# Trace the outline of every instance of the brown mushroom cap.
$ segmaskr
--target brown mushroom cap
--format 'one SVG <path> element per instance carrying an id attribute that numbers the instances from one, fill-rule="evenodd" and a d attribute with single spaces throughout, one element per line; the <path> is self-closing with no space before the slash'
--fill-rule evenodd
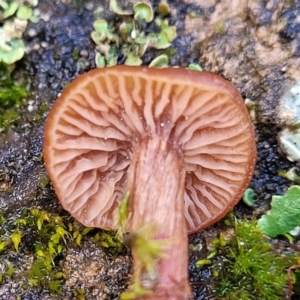
<path id="1" fill-rule="evenodd" d="M 179 68 L 169 68 L 161 69 L 142 67 L 117 66 L 108 68 L 96 69 L 80 76 L 68 85 L 65 90 L 55 103 L 46 122 L 44 134 L 44 156 L 46 167 L 58 197 L 65 209 L 86 226 L 109 228 L 117 228 L 114 220 L 120 201 L 127 189 L 126 173 L 135 150 L 141 140 L 152 135 L 159 135 L 165 138 L 181 155 L 186 171 L 186 177 L 184 198 L 185 204 L 185 213 L 189 234 L 204 228 L 220 219 L 237 203 L 251 179 L 255 163 L 256 152 L 253 128 L 243 101 L 239 93 L 230 83 L 219 76 L 208 72 L 197 72 Z"/>

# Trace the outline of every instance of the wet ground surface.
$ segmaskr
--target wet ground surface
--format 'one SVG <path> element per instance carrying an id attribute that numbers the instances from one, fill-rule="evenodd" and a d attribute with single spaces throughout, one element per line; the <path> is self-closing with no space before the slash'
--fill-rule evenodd
<path id="1" fill-rule="evenodd" d="M 278 176 L 278 170 L 286 171 L 298 165 L 287 160 L 279 153 L 276 137 L 277 132 L 284 126 L 277 114 L 277 107 L 282 96 L 300 77 L 300 1 L 198 1 L 189 1 L 169 0 L 172 13 L 171 21 L 176 27 L 178 36 L 172 46 L 175 51 L 170 64 L 185 67 L 190 63 L 200 61 L 203 68 L 222 75 L 236 85 L 244 97 L 252 100 L 257 108 L 256 125 L 258 157 L 256 169 L 251 185 L 255 193 L 255 205 L 251 209 L 243 203 L 238 204 L 235 210 L 237 217 L 259 216 L 268 209 L 272 194 L 282 194 L 291 185 L 290 181 Z M 89 36 L 92 30 L 93 12 L 98 6 L 94 2 L 66 4 L 59 1 L 41 0 L 39 4 L 43 17 L 37 24 L 30 25 L 25 36 L 25 40 L 30 50 L 21 62 L 17 64 L 17 70 L 29 78 L 31 95 L 24 107 L 20 108 L 20 118 L 8 133 L 0 133 L 0 184 L 11 188 L 11 193 L 0 192 L 0 209 L 11 219 L 19 215 L 23 208 L 36 206 L 48 211 L 66 215 L 60 207 L 50 183 L 44 187 L 41 183 L 47 175 L 42 162 L 42 148 L 43 126 L 48 110 L 41 111 L 41 105 L 51 106 L 66 84 L 79 74 L 95 67 L 94 58 L 94 45 Z M 61 296 L 54 296 L 40 287 L 29 288 L 25 291 L 21 286 L 24 278 L 15 277 L 13 281 L 7 280 L 0 286 L 0 300 L 16 299 L 16 295 L 22 293 L 22 299 L 76 299 L 72 291 L 79 287 L 85 288 L 87 299 L 116 299 L 126 286 L 130 270 L 130 257 L 127 250 L 117 256 L 104 251 L 100 246 L 87 238 L 79 248 L 71 246 L 63 251 L 60 263 L 67 279 Z M 191 252 L 190 275 L 195 299 L 212 299 L 210 284 L 211 276 L 209 268 L 199 272 L 194 263 L 199 253 Z M 33 254 L 30 250 L 18 254 L 12 251 L 5 254 L 0 266 L 4 268 L 7 261 L 14 261 L 19 269 L 25 269 Z M 196 234 L 191 237 L 191 244 L 205 243 L 205 234 Z M 160 52 L 148 52 L 144 58 L 144 64 L 148 63 Z M 108 11 L 108 4 L 106 0 L 104 6 L 107 18 L 113 21 L 113 17 Z M 34 115 L 41 113 L 42 119 L 34 122 Z M 152 1 L 153 7 L 157 6 L 160 1 Z"/>

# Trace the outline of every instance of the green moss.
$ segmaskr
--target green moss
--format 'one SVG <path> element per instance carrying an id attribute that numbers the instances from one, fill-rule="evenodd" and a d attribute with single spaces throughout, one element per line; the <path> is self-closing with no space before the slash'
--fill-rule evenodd
<path id="1" fill-rule="evenodd" d="M 158 275 L 157 272 L 158 261 L 166 255 L 166 250 L 170 245 L 172 243 L 171 239 L 157 239 L 153 238 L 159 231 L 161 227 L 151 224 L 146 224 L 140 228 L 136 231 L 130 234 L 127 238 L 127 243 L 129 243 L 136 258 L 132 283 L 127 291 L 123 292 L 120 296 L 120 300 L 140 299 L 149 295 L 153 294 L 153 288 L 144 287 L 142 283 L 144 276 L 148 278 L 152 281 L 156 281 Z"/>
<path id="2" fill-rule="evenodd" d="M 293 294 L 295 297 L 295 299 L 299 299 L 300 297 L 300 269 L 299 260 L 298 258 L 298 263 L 297 268 L 295 268 L 293 273 L 291 275 L 293 284 L 292 289 Z M 299 298 L 296 298 L 297 297 Z"/>
<path id="3" fill-rule="evenodd" d="M 24 87 L 20 86 L 17 84 L 12 72 L 14 67 L 9 66 L 3 62 L 0 61 L 0 131 L 7 131 L 12 125 L 15 121 L 19 119 L 19 114 L 16 108 L 22 104 L 22 100 L 28 96 L 28 94 Z"/>
<path id="4" fill-rule="evenodd" d="M 5 131 L 7 131 L 16 120 L 19 119 L 19 113 L 12 109 L 8 109 L 10 110 L 6 110 L 2 115 L 0 109 L 0 132 L 2 128 Z"/>
<path id="5" fill-rule="evenodd" d="M 13 277 L 14 274 L 15 276 L 16 270 L 11 263 L 9 263 L 5 273 L 7 275 L 5 276 Z"/>
<path id="6" fill-rule="evenodd" d="M 45 188 L 50 181 L 49 177 L 47 176 L 45 176 L 40 179 L 40 184 L 41 188 Z"/>
<path id="7" fill-rule="evenodd" d="M 246 300 L 256 299 L 269 300 L 284 299 L 286 287 L 288 283 L 287 272 L 287 268 L 296 263 L 296 257 L 292 255 L 286 256 L 280 254 L 273 251 L 271 242 L 261 233 L 257 227 L 257 221 L 252 221 L 248 222 L 244 221 L 235 221 L 235 231 L 230 240 L 225 243 L 218 243 L 218 240 L 215 241 L 215 247 L 220 255 L 224 257 L 222 267 L 217 271 L 218 275 L 215 281 L 215 289 L 217 296 L 222 299 L 239 300 Z"/>
<path id="8" fill-rule="evenodd" d="M 42 118 L 40 114 L 36 114 L 33 119 L 34 121 L 39 122 L 41 119 Z"/>
<path id="9" fill-rule="evenodd" d="M 124 246 L 122 242 L 121 243 L 115 232 L 111 231 L 101 230 L 94 235 L 94 241 L 104 248 L 111 249 L 111 252 L 115 254 L 119 253 L 124 250 Z"/>
<path id="10" fill-rule="evenodd" d="M 61 217 L 55 214 L 51 214 L 45 211 L 34 208 L 23 211 L 21 216 L 14 221 L 16 228 L 9 228 L 14 232 L 6 242 L 12 242 L 16 251 L 21 252 L 26 248 L 26 241 L 29 237 L 34 239 L 34 259 L 30 268 L 23 276 L 27 279 L 28 283 L 33 286 L 40 286 L 54 294 L 59 294 L 61 291 L 63 280 L 58 266 L 54 262 L 57 256 L 61 254 L 66 242 L 71 239 L 71 233 L 67 232 L 66 227 Z"/>
<path id="11" fill-rule="evenodd" d="M 84 293 L 85 295 L 85 290 L 81 288 L 77 288 L 79 289 L 74 290 L 73 293 L 77 300 L 85 300 Z"/>
<path id="12" fill-rule="evenodd" d="M 74 49 L 72 53 L 72 58 L 76 61 L 79 59 L 80 55 L 80 54 L 79 50 L 75 49 Z"/>
<path id="13" fill-rule="evenodd" d="M 25 89 L 15 84 L 15 83 L 12 77 L 8 66 L 4 62 L 0 62 L 0 109 L 1 107 L 5 109 L 10 108 L 14 105 L 17 104 L 21 104 L 22 99 L 27 97 L 27 93 Z"/>
<path id="14" fill-rule="evenodd" d="M 48 212 L 37 208 L 32 208 L 23 210 L 20 216 L 13 220 L 5 217 L 4 213 L 0 209 L 0 259 L 4 258 L 7 251 L 15 251 L 21 254 L 30 251 L 33 258 L 31 265 L 28 270 L 22 272 L 12 263 L 8 264 L 6 270 L 1 275 L 3 279 L 16 276 L 24 278 L 23 288 L 27 289 L 31 286 L 35 286 L 48 291 L 53 294 L 59 294 L 63 291 L 64 275 L 61 269 L 60 260 L 64 257 L 66 247 L 73 244 L 80 246 L 83 238 L 89 235 L 89 238 L 93 237 L 102 247 L 111 249 L 111 252 L 119 252 L 125 248 L 118 239 L 115 232 L 104 231 L 91 228 L 86 228 L 76 223 L 68 222 L 57 214 Z M 84 299 L 83 294 L 78 291 L 75 298 L 79 299 Z M 47 182 L 45 177 L 45 183 Z"/>
<path id="15" fill-rule="evenodd" d="M 46 103 L 41 104 L 39 107 L 39 111 L 40 109 L 41 113 L 43 113 L 47 111 L 48 111 L 49 107 Z"/>

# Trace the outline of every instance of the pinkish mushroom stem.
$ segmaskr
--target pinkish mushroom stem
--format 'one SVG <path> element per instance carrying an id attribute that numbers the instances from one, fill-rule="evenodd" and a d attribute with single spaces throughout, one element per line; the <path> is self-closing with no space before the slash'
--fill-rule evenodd
<path id="1" fill-rule="evenodd" d="M 184 195 L 185 172 L 180 151 L 165 141 L 164 137 L 160 136 L 153 136 L 143 140 L 140 145 L 136 148 L 132 162 L 129 171 L 130 211 L 133 212 L 131 217 L 130 228 L 126 228 L 130 232 L 136 232 L 140 228 L 146 224 L 152 224 L 159 229 L 151 239 L 161 240 L 163 246 L 166 239 L 169 239 L 169 246 L 165 250 L 163 257 L 158 259 L 156 263 L 156 277 L 153 281 L 152 293 L 147 296 L 138 297 L 138 299 L 169 299 L 186 299 L 190 294 L 190 289 L 187 281 L 188 259 L 188 235 L 186 221 L 184 213 Z M 149 274 L 139 273 L 143 266 L 136 249 L 133 247 L 132 252 L 134 261 L 133 266 L 133 280 L 140 280 L 143 286 L 143 277 L 149 279 Z M 146 283 L 151 285 L 151 281 Z"/>

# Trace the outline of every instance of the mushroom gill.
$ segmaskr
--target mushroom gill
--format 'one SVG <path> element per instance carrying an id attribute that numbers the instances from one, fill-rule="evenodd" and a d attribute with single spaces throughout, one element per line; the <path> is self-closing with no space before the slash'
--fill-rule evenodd
<path id="1" fill-rule="evenodd" d="M 224 216 L 237 203 L 252 177 L 256 154 L 253 128 L 242 98 L 236 89 L 228 82 L 219 76 L 208 72 L 196 72 L 178 68 L 155 69 L 143 67 L 118 66 L 94 70 L 78 77 L 68 86 L 53 106 L 45 126 L 44 155 L 46 167 L 58 197 L 65 209 L 86 226 L 101 227 L 117 229 L 115 220 L 122 197 L 129 189 L 130 193 L 129 206 L 130 210 L 126 230 L 134 233 L 146 224 L 154 224 L 160 228 L 154 235 L 153 239 L 172 239 L 171 247 L 173 251 L 167 249 L 165 258 L 160 258 L 155 268 L 157 275 L 151 296 L 142 296 L 138 299 L 183 299 L 190 293 L 187 282 L 187 234 L 200 230 L 212 224 Z M 139 268 L 137 253 L 133 249 L 134 263 L 134 275 Z M 175 294 L 174 287 L 181 292 L 172 298 L 170 293 Z"/>

